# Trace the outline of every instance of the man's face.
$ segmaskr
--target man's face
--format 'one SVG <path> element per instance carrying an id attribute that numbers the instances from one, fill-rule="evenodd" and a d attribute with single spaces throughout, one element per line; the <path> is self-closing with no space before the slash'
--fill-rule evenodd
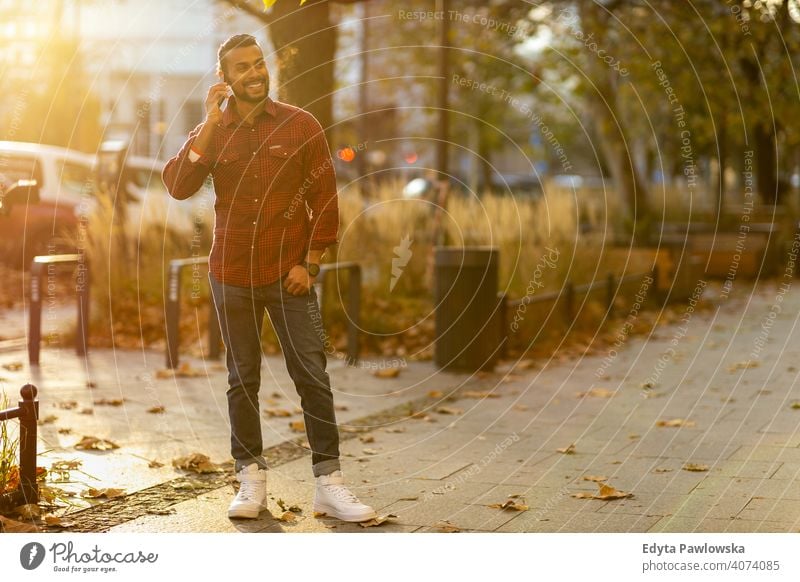
<path id="1" fill-rule="evenodd" d="M 227 53 L 220 64 L 224 73 L 223 79 L 231 86 L 233 93 L 237 100 L 257 103 L 266 99 L 269 89 L 269 76 L 261 49 L 255 45 L 236 48 Z"/>

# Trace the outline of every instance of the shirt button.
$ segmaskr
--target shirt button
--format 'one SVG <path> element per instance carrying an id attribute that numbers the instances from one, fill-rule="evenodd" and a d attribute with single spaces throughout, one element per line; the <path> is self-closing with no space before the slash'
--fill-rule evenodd
<path id="1" fill-rule="evenodd" d="M 255 221 L 254 220 L 252 224 L 255 225 L 258 223 Z"/>
<path id="2" fill-rule="evenodd" d="M 257 152 L 253 151 L 255 152 L 252 152 L 252 155 L 255 156 Z"/>
<path id="3" fill-rule="evenodd" d="M 258 202 L 258 201 L 257 197 L 255 200 L 254 198 L 254 202 Z"/>
<path id="4" fill-rule="evenodd" d="M 257 178 L 258 178 L 258 175 L 255 175 L 252 177 Z"/>

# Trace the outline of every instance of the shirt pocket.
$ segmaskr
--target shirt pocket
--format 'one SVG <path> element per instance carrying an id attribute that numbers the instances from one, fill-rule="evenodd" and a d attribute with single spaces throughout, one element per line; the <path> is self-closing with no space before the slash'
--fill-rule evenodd
<path id="1" fill-rule="evenodd" d="M 299 147 L 288 144 L 272 144 L 268 150 L 268 167 L 269 171 L 268 182 L 268 192 L 298 193 L 302 183 L 302 175 L 303 167 Z"/>

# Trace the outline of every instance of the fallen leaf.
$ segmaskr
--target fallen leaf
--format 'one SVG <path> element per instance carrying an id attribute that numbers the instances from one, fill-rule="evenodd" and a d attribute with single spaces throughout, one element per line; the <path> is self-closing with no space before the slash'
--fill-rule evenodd
<path id="1" fill-rule="evenodd" d="M 48 526 L 53 527 L 67 528 L 72 527 L 76 524 L 70 521 L 65 521 L 61 518 L 56 516 L 45 516 L 44 521 Z"/>
<path id="2" fill-rule="evenodd" d="M 300 420 L 292 421 L 288 423 L 290 428 L 293 432 L 304 433 L 305 431 L 305 425 L 304 421 Z"/>
<path id="3" fill-rule="evenodd" d="M 93 409 L 87 408 L 85 408 L 81 410 L 80 409 L 79 414 L 87 415 L 91 415 L 94 414 L 94 413 Z"/>
<path id="4" fill-rule="evenodd" d="M 35 525 L 21 522 L 10 519 L 0 515 L 0 532 L 7 533 L 34 533 L 39 531 Z"/>
<path id="5" fill-rule="evenodd" d="M 759 367 L 760 362 L 756 360 L 745 360 L 747 361 L 738 362 L 728 367 L 728 372 L 733 372 L 740 369 L 747 369 L 752 368 Z"/>
<path id="6" fill-rule="evenodd" d="M 96 388 L 97 386 L 96 382 L 92 381 L 87 381 L 86 383 L 86 387 L 89 388 Z"/>
<path id="7" fill-rule="evenodd" d="M 657 468 L 652 471 L 655 473 L 663 473 L 670 472 L 673 470 L 669 468 Z"/>
<path id="8" fill-rule="evenodd" d="M 58 431 L 59 434 L 63 434 L 67 435 L 72 433 L 72 429 L 67 427 L 63 427 L 65 428 L 59 428 Z"/>
<path id="9" fill-rule="evenodd" d="M 360 526 L 365 528 L 370 527 L 374 527 L 379 526 L 389 521 L 397 518 L 396 514 L 388 514 L 383 516 L 379 516 L 373 519 L 367 521 L 359 522 Z"/>
<path id="10" fill-rule="evenodd" d="M 296 521 L 297 518 L 295 514 L 289 511 L 285 511 L 278 519 L 279 521 L 286 522 L 292 522 Z"/>
<path id="11" fill-rule="evenodd" d="M 441 398 L 445 395 L 442 391 L 438 390 L 432 390 L 427 393 L 428 397 L 436 399 L 437 398 Z"/>
<path id="12" fill-rule="evenodd" d="M 403 427 L 394 427 L 392 428 L 387 428 L 386 427 L 385 432 L 390 433 L 403 433 L 407 430 Z"/>
<path id="13" fill-rule="evenodd" d="M 434 525 L 440 532 L 445 533 L 457 533 L 461 531 L 460 528 L 451 523 L 447 520 L 441 520 Z"/>
<path id="14" fill-rule="evenodd" d="M 105 451 L 119 448 L 119 445 L 111 441 L 92 436 L 84 436 L 81 441 L 74 445 L 74 448 L 84 450 L 96 450 Z"/>
<path id="15" fill-rule="evenodd" d="M 709 470 L 709 466 L 705 464 L 690 463 L 686 463 L 682 468 L 687 471 L 698 472 L 704 472 Z"/>
<path id="16" fill-rule="evenodd" d="M 794 409 L 800 409 L 800 402 L 796 401 L 791 404 L 791 408 Z"/>
<path id="17" fill-rule="evenodd" d="M 529 410 L 530 407 L 528 405 L 522 404 L 518 404 L 513 407 L 516 410 L 521 411 L 525 411 Z"/>
<path id="18" fill-rule="evenodd" d="M 373 375 L 379 378 L 393 378 L 397 377 L 400 373 L 400 367 L 390 367 L 388 368 L 378 369 L 373 372 Z"/>
<path id="19" fill-rule="evenodd" d="M 79 404 L 75 401 L 63 401 L 55 403 L 55 406 L 62 409 L 68 410 L 76 408 Z"/>
<path id="20" fill-rule="evenodd" d="M 38 424 L 40 425 L 44 425 L 54 423 L 58 418 L 57 416 L 53 415 L 49 415 L 39 419 Z"/>
<path id="21" fill-rule="evenodd" d="M 687 420 L 680 418 L 675 418 L 668 420 L 659 420 L 656 422 L 656 426 L 665 427 L 680 427 L 684 426 L 689 427 L 695 425 L 695 421 Z"/>
<path id="22" fill-rule="evenodd" d="M 440 407 L 436 407 L 435 412 L 445 415 L 459 415 L 463 413 L 462 409 L 454 407 L 442 406 L 438 406 Z"/>
<path id="23" fill-rule="evenodd" d="M 88 488 L 79 494 L 84 498 L 104 498 L 111 499 L 125 495 L 125 491 L 123 489 L 113 488 L 104 488 L 100 489 L 92 488 Z"/>
<path id="24" fill-rule="evenodd" d="M 375 449 L 371 448 L 364 448 L 363 451 L 364 454 L 372 455 L 376 455 L 379 454 L 379 451 Z"/>
<path id="25" fill-rule="evenodd" d="M 359 438 L 361 442 L 366 444 L 375 442 L 375 439 L 373 435 L 360 435 Z"/>
<path id="26" fill-rule="evenodd" d="M 498 398 L 501 396 L 495 392 L 481 391 L 465 391 L 459 395 L 465 398 L 481 399 L 490 398 Z"/>
<path id="27" fill-rule="evenodd" d="M 9 371 L 18 371 L 22 369 L 23 365 L 21 362 L 16 361 L 14 362 L 7 363 L 2 365 L 3 368 Z"/>
<path id="28" fill-rule="evenodd" d="M 150 468 L 159 468 L 164 466 L 164 464 L 156 460 L 151 460 L 148 464 L 149 469 Z"/>
<path id="29" fill-rule="evenodd" d="M 597 483 L 599 490 L 598 492 L 594 494 L 586 492 L 573 493 L 571 497 L 588 499 L 587 498 L 603 500 L 611 500 L 632 497 L 634 493 L 620 491 L 609 485 L 602 483 Z"/>
<path id="30" fill-rule="evenodd" d="M 289 417 L 293 413 L 285 409 L 279 408 L 265 408 L 264 413 L 269 417 Z"/>
<path id="31" fill-rule="evenodd" d="M 587 481 L 598 482 L 606 481 L 607 480 L 607 476 L 586 475 L 582 477 L 582 479 Z"/>
<path id="32" fill-rule="evenodd" d="M 53 463 L 50 468 L 50 471 L 64 471 L 77 470 L 82 464 L 82 460 L 61 460 Z"/>
<path id="33" fill-rule="evenodd" d="M 160 405 L 156 405 L 151 407 L 146 410 L 147 413 L 156 414 L 164 413 L 165 411 L 165 407 Z"/>
<path id="34" fill-rule="evenodd" d="M 148 510 L 147 508 L 146 513 L 154 515 L 171 515 L 177 512 L 173 509 L 168 508 L 166 509 L 153 508 Z"/>
<path id="35" fill-rule="evenodd" d="M 581 398 L 586 397 L 609 398 L 613 397 L 616 393 L 616 391 L 603 388 L 592 388 L 585 392 L 580 392 L 576 393 L 576 397 Z"/>
<path id="36" fill-rule="evenodd" d="M 417 496 L 409 496 L 405 497 L 402 497 L 397 500 L 401 501 L 415 501 L 419 499 L 419 497 Z"/>
<path id="37" fill-rule="evenodd" d="M 186 456 L 173 459 L 171 464 L 176 468 L 201 474 L 206 473 L 220 472 L 221 470 L 217 464 L 211 462 L 209 456 L 199 453 L 194 453 Z"/>
<path id="38" fill-rule="evenodd" d="M 568 445 L 567 447 L 556 449 L 556 453 L 557 452 L 564 454 L 574 454 L 576 449 L 574 442 L 573 444 Z"/>
<path id="39" fill-rule="evenodd" d="M 26 504 L 17 507 L 13 509 L 13 514 L 25 520 L 30 520 L 38 518 L 41 514 L 41 508 L 36 504 Z"/>
<path id="40" fill-rule="evenodd" d="M 521 503 L 517 503 L 514 498 L 508 498 L 505 502 L 501 503 L 497 503 L 491 504 L 487 507 L 498 509 L 505 510 L 526 511 L 529 510 L 529 506 Z"/>
<path id="41" fill-rule="evenodd" d="M 302 513 L 302 509 L 297 505 L 286 506 L 286 502 L 284 502 L 280 497 L 276 502 L 280 509 L 285 512 Z"/>
<path id="42" fill-rule="evenodd" d="M 120 406 L 124 403 L 124 398 L 114 398 L 112 399 L 102 398 L 97 400 L 94 400 L 94 404 L 97 405 Z"/>
<path id="43" fill-rule="evenodd" d="M 334 408 L 339 411 L 348 411 L 349 409 L 350 408 L 346 405 L 335 405 Z"/>
<path id="44" fill-rule="evenodd" d="M 205 484 L 201 481 L 197 480 L 186 479 L 171 484 L 172 487 L 177 490 L 189 490 L 200 489 L 205 488 Z"/>

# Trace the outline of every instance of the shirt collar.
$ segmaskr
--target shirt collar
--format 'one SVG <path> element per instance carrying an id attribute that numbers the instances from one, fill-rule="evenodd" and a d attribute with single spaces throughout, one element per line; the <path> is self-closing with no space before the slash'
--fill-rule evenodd
<path id="1" fill-rule="evenodd" d="M 237 124 L 238 125 L 242 123 L 242 119 L 235 106 L 236 101 L 234 96 L 230 96 L 223 114 L 222 122 L 223 126 L 227 127 L 233 124 Z M 264 109 L 258 117 L 260 117 L 265 112 L 274 117 L 276 116 L 276 106 L 274 101 L 268 96 L 267 96 Z"/>

